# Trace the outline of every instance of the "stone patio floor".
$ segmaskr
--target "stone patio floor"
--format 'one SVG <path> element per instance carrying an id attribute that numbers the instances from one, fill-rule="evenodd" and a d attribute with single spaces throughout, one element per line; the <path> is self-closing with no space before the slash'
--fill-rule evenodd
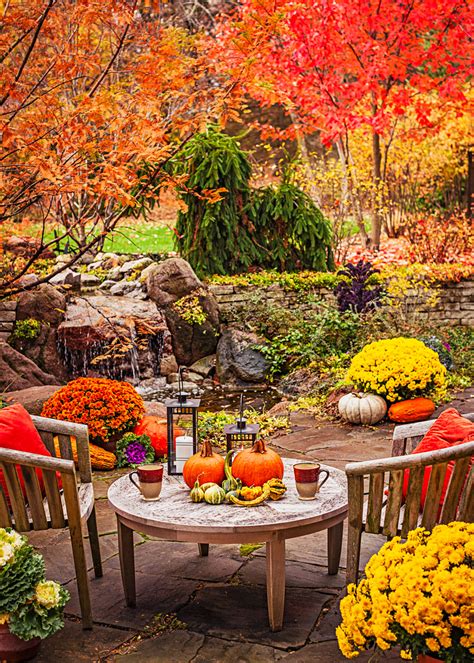
<path id="1" fill-rule="evenodd" d="M 82 631 L 69 535 L 66 530 L 31 533 L 30 540 L 45 556 L 48 577 L 64 583 L 71 593 L 64 629 L 44 643 L 37 659 L 38 663 L 58 661 L 62 663 L 85 661 L 113 662 L 208 663 L 267 663 L 284 659 L 289 663 L 336 663 L 345 661 L 339 651 L 335 637 L 335 627 L 339 622 L 338 605 L 345 581 L 345 539 L 339 575 L 328 577 L 326 567 L 326 532 L 287 541 L 285 623 L 280 634 L 268 631 L 265 582 L 265 548 L 259 548 L 249 555 L 243 555 L 238 545 L 210 546 L 209 558 L 199 558 L 196 545 L 155 540 L 136 534 L 137 609 L 125 608 L 120 576 L 115 517 L 107 502 L 107 487 L 119 476 L 116 472 L 96 475 L 95 486 L 98 522 L 105 577 L 96 580 L 91 571 L 91 587 L 94 627 L 92 631 Z M 283 456 L 315 458 L 326 464 L 343 469 L 348 461 L 390 456 L 392 425 L 386 424 L 372 429 L 317 421 L 307 414 L 298 413 L 292 416 L 292 432 L 274 439 L 272 444 Z M 363 539 L 362 566 L 383 542 L 382 538 L 367 534 Z M 474 390 L 469 390 L 453 403 L 462 412 L 474 412 Z M 382 660 L 400 660 L 395 651 L 384 656 Z M 369 661 L 370 653 L 358 657 L 361 662 Z"/>

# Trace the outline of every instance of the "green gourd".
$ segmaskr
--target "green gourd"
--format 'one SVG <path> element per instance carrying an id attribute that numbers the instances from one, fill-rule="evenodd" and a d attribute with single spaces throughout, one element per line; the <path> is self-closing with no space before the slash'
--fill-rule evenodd
<path id="1" fill-rule="evenodd" d="M 226 501 L 230 503 L 231 499 L 232 496 L 237 499 L 240 499 L 240 494 L 241 496 L 240 489 L 236 489 L 238 490 L 233 490 L 226 492 Z"/>
<path id="2" fill-rule="evenodd" d="M 199 480 L 196 480 L 196 481 L 193 488 L 190 492 L 190 497 L 192 501 L 192 502 L 197 503 L 204 501 L 205 494 L 203 489 L 201 488 L 199 484 Z"/>
<path id="3" fill-rule="evenodd" d="M 225 460 L 224 470 L 226 478 L 222 483 L 222 487 L 226 493 L 233 491 L 239 490 L 242 486 L 241 480 L 233 477 L 231 467 L 231 461 L 235 450 L 231 449 L 227 454 Z"/>
<path id="4" fill-rule="evenodd" d="M 218 484 L 213 482 L 207 482 L 200 486 L 201 488 L 204 492 L 205 493 L 207 489 L 214 486 L 218 486 Z"/>
<path id="5" fill-rule="evenodd" d="M 207 503 L 216 505 L 221 504 L 225 501 L 226 496 L 225 492 L 222 488 L 217 485 L 213 485 L 205 491 L 204 498 Z"/>

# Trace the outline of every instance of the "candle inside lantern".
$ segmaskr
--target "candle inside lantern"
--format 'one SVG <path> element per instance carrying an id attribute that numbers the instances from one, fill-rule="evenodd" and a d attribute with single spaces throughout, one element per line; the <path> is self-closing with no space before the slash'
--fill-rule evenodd
<path id="1" fill-rule="evenodd" d="M 186 461 L 189 457 L 193 455 L 193 437 L 187 434 L 176 437 L 176 461 L 175 463 L 176 471 L 181 473 L 183 471 L 184 465 Z"/>

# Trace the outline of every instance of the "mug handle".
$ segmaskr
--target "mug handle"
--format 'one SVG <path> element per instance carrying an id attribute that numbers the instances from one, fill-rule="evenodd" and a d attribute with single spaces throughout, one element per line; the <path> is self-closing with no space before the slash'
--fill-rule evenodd
<path id="1" fill-rule="evenodd" d="M 323 473 L 327 474 L 326 475 L 323 481 L 319 483 L 319 489 L 322 487 L 329 477 L 329 471 L 323 469 L 323 470 L 320 471 L 320 475 Z"/>
<path id="2" fill-rule="evenodd" d="M 130 480 L 135 487 L 141 492 L 140 489 L 139 484 L 133 479 L 133 475 L 137 475 L 138 477 L 138 473 L 137 471 L 133 471 L 128 475 Z"/>

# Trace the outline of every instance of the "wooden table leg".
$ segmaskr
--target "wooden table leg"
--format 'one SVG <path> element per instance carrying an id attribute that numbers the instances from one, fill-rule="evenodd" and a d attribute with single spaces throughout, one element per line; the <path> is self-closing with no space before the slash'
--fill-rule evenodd
<path id="1" fill-rule="evenodd" d="M 328 555 L 328 575 L 335 575 L 338 573 L 341 554 L 343 531 L 343 521 L 327 529 Z"/>
<path id="2" fill-rule="evenodd" d="M 202 557 L 207 557 L 209 553 L 209 544 L 203 543 L 199 543 L 198 545 L 199 551 L 199 555 Z"/>
<path id="3" fill-rule="evenodd" d="M 267 602 L 270 628 L 272 632 L 280 631 L 283 625 L 283 621 L 285 597 L 285 540 L 276 536 L 273 540 L 267 541 L 266 546 Z"/>
<path id="4" fill-rule="evenodd" d="M 118 516 L 117 519 L 120 567 L 126 605 L 129 607 L 136 607 L 135 565 L 134 555 L 133 534 L 133 530 L 123 524 Z"/>

